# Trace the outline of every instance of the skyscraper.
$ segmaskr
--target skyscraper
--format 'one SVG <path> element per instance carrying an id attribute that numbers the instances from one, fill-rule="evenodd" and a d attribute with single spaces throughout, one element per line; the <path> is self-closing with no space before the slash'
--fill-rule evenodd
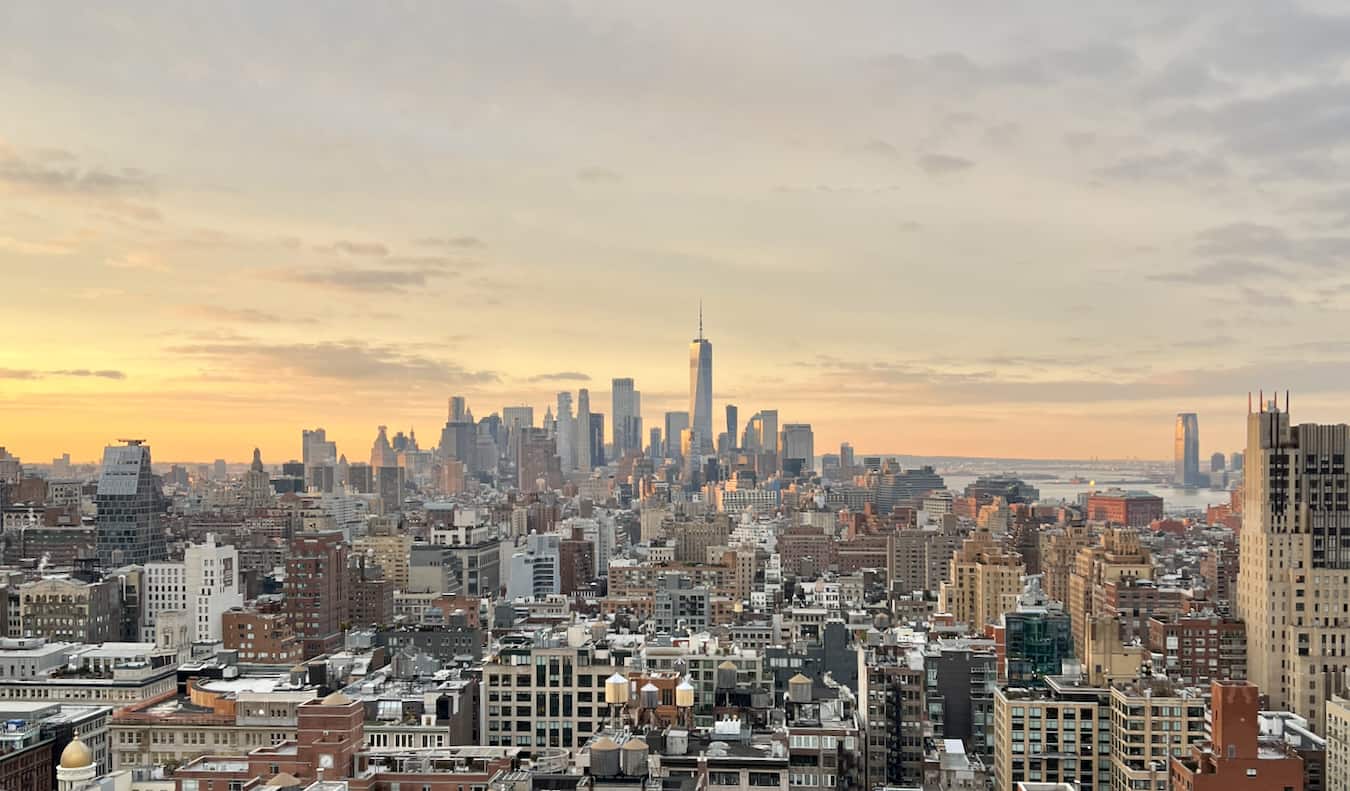
<path id="1" fill-rule="evenodd" d="M 702 311 L 700 303 L 699 322 L 699 336 L 690 343 L 690 404 L 689 411 L 690 427 L 694 433 L 694 445 L 696 453 L 707 453 L 711 448 L 714 436 L 712 419 L 712 344 L 703 337 Z"/>
<path id="2" fill-rule="evenodd" d="M 634 389 L 634 381 L 630 378 L 614 378 L 612 382 L 612 436 L 615 455 L 620 457 L 628 453 L 641 450 L 643 437 L 640 404 L 640 392 Z"/>
<path id="3" fill-rule="evenodd" d="M 268 474 L 260 458 L 260 449 L 254 448 L 253 457 L 249 470 L 245 473 L 244 504 L 247 508 L 261 508 L 271 503 L 273 492 Z"/>
<path id="4" fill-rule="evenodd" d="M 384 467 L 397 466 L 396 456 L 387 436 L 387 426 L 381 424 L 378 428 L 377 436 L 372 446 L 370 462 L 371 467 L 377 469 Z"/>
<path id="5" fill-rule="evenodd" d="M 505 433 L 505 441 L 499 443 L 500 450 L 505 454 L 505 458 L 515 459 L 517 455 L 521 429 L 533 427 L 533 407 L 527 406 L 510 406 L 502 408 L 502 427 Z"/>
<path id="6" fill-rule="evenodd" d="M 152 473 L 150 448 L 138 440 L 126 440 L 123 446 L 110 446 L 105 449 L 102 468 L 96 490 L 96 549 L 100 563 L 106 568 L 127 564 L 142 564 L 167 558 L 166 540 L 161 520 L 163 507 L 159 481 Z"/>
<path id="7" fill-rule="evenodd" d="M 782 468 L 785 473 L 791 475 L 805 474 L 814 468 L 814 445 L 813 432 L 810 424 L 785 424 L 782 430 L 780 443 Z"/>
<path id="8" fill-rule="evenodd" d="M 516 463 L 517 471 L 517 487 L 524 492 L 532 492 L 560 487 L 562 485 L 560 464 L 555 437 L 550 437 L 545 429 L 526 427 L 521 429 L 517 445 Z"/>
<path id="9" fill-rule="evenodd" d="M 1188 487 L 1200 485 L 1199 460 L 1198 420 L 1196 413 L 1178 413 L 1176 420 L 1174 456 L 1175 466 L 1174 479 L 1175 485 Z"/>
<path id="10" fill-rule="evenodd" d="M 302 459 L 305 470 L 305 480 L 309 481 L 312 477 L 311 470 L 317 467 L 326 467 L 335 466 L 337 462 L 337 453 L 335 443 L 327 440 L 325 428 L 320 427 L 312 430 L 302 430 Z"/>
<path id="11" fill-rule="evenodd" d="M 533 427 L 533 406 L 508 406 L 503 408 L 501 417 L 503 427 L 509 430 L 527 427 Z"/>
<path id="12" fill-rule="evenodd" d="M 448 407 L 448 422 L 465 422 L 469 419 L 466 399 L 462 396 L 453 396 L 449 398 Z"/>
<path id="13" fill-rule="evenodd" d="M 1350 641 L 1350 626 L 1342 610 L 1350 599 L 1350 480 L 1346 465 L 1350 425 L 1291 424 L 1289 413 L 1271 404 L 1248 416 L 1243 527 L 1241 533 L 1236 612 L 1247 624 L 1248 678 L 1269 696 L 1269 709 L 1287 709 L 1307 718 L 1321 734 L 1326 696 L 1340 688 L 1350 667 L 1345 645 Z"/>
<path id="14" fill-rule="evenodd" d="M 733 404 L 727 404 L 725 408 L 726 420 L 726 431 L 717 437 L 717 451 L 720 455 L 729 453 L 737 447 L 739 421 L 738 420 L 738 407 Z"/>
<path id="15" fill-rule="evenodd" d="M 776 410 L 760 410 L 747 422 L 742 442 L 743 449 L 752 455 L 755 460 L 757 472 L 762 476 L 767 476 L 778 469 L 778 414 Z"/>
<path id="16" fill-rule="evenodd" d="M 582 388 L 578 390 L 577 409 L 575 425 L 575 467 L 583 472 L 589 472 L 593 467 L 592 460 L 590 421 L 589 390 Z"/>
<path id="17" fill-rule="evenodd" d="M 690 415 L 686 411 L 665 412 L 665 456 L 669 458 L 675 458 L 681 455 L 680 439 L 683 431 L 689 428 Z"/>
<path id="18" fill-rule="evenodd" d="M 460 397 L 451 398 L 451 408 L 447 421 L 443 426 L 438 449 L 442 460 L 458 460 L 473 468 L 474 464 L 478 427 L 472 420 L 472 416 Z"/>
<path id="19" fill-rule="evenodd" d="M 604 433 L 604 415 L 600 413 L 591 413 L 589 417 L 589 444 L 591 455 L 589 469 L 603 467 L 605 463 L 604 450 L 605 446 Z"/>
<path id="20" fill-rule="evenodd" d="M 562 391 L 557 393 L 557 411 L 554 419 L 556 424 L 555 436 L 557 453 L 560 459 L 561 468 L 564 473 L 573 469 L 575 465 L 575 436 L 576 428 L 572 410 L 572 396 L 570 392 Z"/>

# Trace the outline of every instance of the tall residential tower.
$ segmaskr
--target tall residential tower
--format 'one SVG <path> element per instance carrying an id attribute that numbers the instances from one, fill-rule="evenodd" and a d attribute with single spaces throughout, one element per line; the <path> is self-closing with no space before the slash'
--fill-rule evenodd
<path id="1" fill-rule="evenodd" d="M 630 452 L 641 450 L 643 441 L 640 405 L 640 394 L 635 388 L 633 378 L 613 378 L 611 394 L 612 406 L 612 423 L 611 430 L 615 457 L 621 457 Z"/>

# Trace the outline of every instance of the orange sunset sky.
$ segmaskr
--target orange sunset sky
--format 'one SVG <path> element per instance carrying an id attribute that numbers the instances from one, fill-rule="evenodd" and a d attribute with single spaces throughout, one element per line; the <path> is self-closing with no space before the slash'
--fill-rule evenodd
<path id="1" fill-rule="evenodd" d="M 1292 388 L 1296 420 L 1342 421 L 1347 414 L 1350 205 L 1335 37 L 1308 35 L 1328 26 L 1318 10 L 1225 2 L 1190 21 L 1167 4 L 1047 3 L 1019 9 L 991 0 L 948 14 L 929 4 L 858 3 L 844 16 L 828 4 L 763 1 L 705 9 L 666 3 L 326 4 L 322 16 L 298 4 L 139 8 L 138 2 L 89 8 L 50 3 L 0 10 L 0 284 L 6 337 L 0 343 L 0 445 L 35 463 L 63 452 L 87 461 L 118 436 L 147 438 L 158 460 L 244 460 L 256 445 L 271 464 L 300 456 L 300 429 L 323 425 L 349 459 L 366 459 L 378 423 L 436 441 L 450 394 L 463 394 L 479 418 L 510 404 L 531 403 L 540 417 L 559 389 L 591 388 L 593 410 L 608 414 L 611 377 L 635 378 L 648 428 L 668 409 L 687 409 L 688 349 L 702 298 L 714 351 L 715 408 L 778 409 L 783 422 L 812 422 L 819 454 L 848 439 L 861 452 L 1065 458 L 1169 458 L 1174 413 L 1199 411 L 1202 454 L 1241 447 L 1247 391 Z"/>

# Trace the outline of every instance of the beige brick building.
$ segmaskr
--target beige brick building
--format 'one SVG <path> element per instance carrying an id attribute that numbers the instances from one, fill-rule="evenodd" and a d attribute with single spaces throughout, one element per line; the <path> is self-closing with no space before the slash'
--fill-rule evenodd
<path id="1" fill-rule="evenodd" d="M 1325 731 L 1325 704 L 1331 693 L 1339 689 L 1350 662 L 1350 479 L 1345 462 L 1350 426 L 1306 424 L 1291 426 L 1288 413 L 1266 405 L 1249 415 L 1245 471 L 1244 527 L 1241 534 L 1237 610 L 1248 626 L 1248 677 L 1268 698 L 1267 709 L 1286 709 L 1306 718 L 1319 735 Z"/>

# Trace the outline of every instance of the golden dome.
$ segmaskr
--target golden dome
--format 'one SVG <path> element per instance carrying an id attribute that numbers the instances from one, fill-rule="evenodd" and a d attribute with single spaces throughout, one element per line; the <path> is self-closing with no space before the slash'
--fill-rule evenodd
<path id="1" fill-rule="evenodd" d="M 66 769 L 80 769 L 88 767 L 94 764 L 94 757 L 91 749 L 77 736 L 62 750 L 58 767 Z"/>

